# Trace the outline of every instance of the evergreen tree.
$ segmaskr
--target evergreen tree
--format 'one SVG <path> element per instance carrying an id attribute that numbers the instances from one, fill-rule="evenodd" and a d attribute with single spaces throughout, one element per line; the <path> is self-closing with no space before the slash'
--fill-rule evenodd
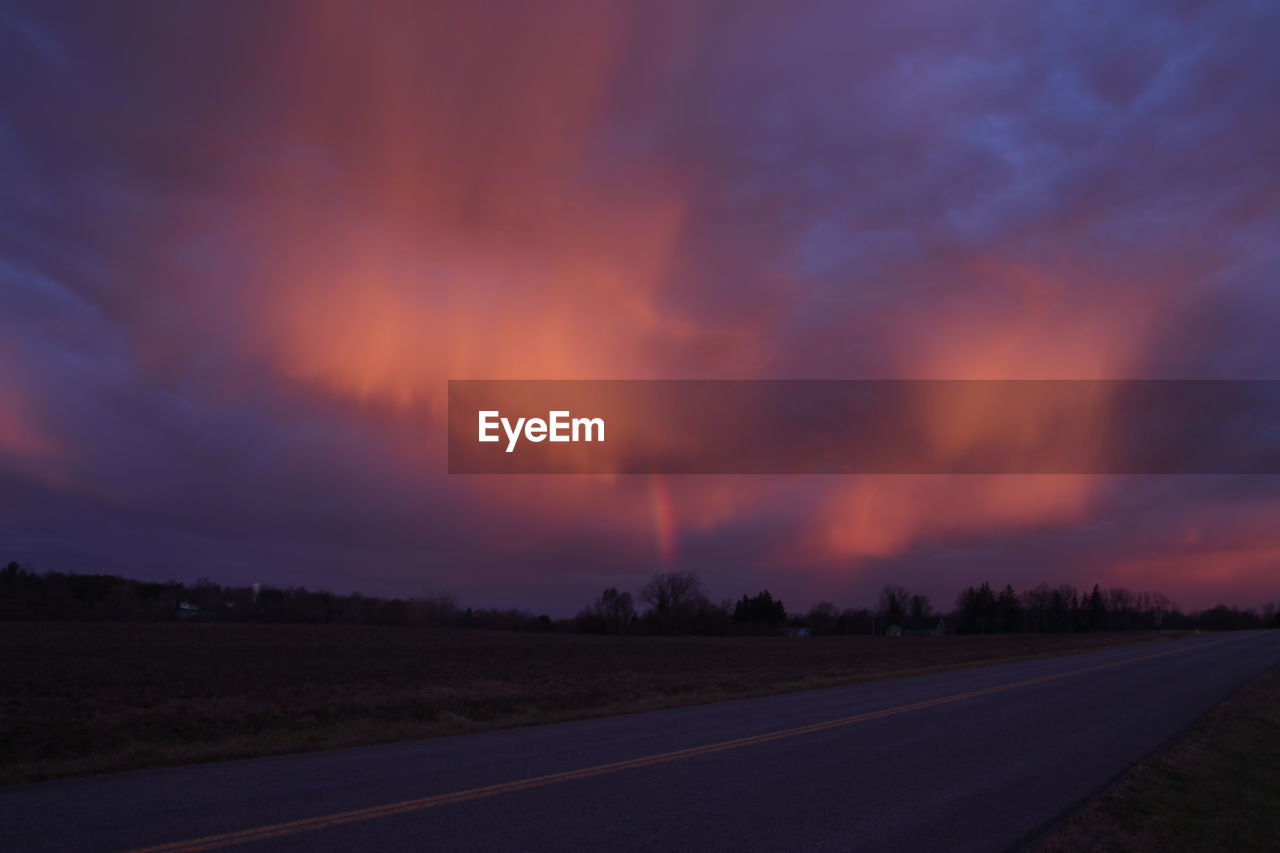
<path id="1" fill-rule="evenodd" d="M 1088 629 L 1094 631 L 1103 630 L 1106 626 L 1106 619 L 1107 613 L 1103 595 L 1098 584 L 1095 583 L 1088 599 Z"/>
<path id="2" fill-rule="evenodd" d="M 751 631 L 776 631 L 786 621 L 786 611 L 782 602 L 773 598 L 767 589 L 752 597 L 745 596 L 735 605 L 732 616 L 734 623 Z"/>

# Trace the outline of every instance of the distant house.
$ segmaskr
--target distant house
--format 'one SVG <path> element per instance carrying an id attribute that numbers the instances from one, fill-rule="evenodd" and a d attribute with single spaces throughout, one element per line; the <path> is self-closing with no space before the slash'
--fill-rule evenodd
<path id="1" fill-rule="evenodd" d="M 903 636 L 904 632 L 903 628 L 899 625 L 895 624 L 887 627 L 885 631 L 885 636 L 896 637 Z"/>
<path id="2" fill-rule="evenodd" d="M 177 618 L 184 619 L 192 618 L 199 615 L 200 609 L 197 605 L 184 601 L 180 601 L 176 607 Z"/>
<path id="3" fill-rule="evenodd" d="M 793 626 L 786 629 L 786 635 L 793 637 L 806 637 L 810 636 L 810 629 L 807 627 L 797 627 Z"/>

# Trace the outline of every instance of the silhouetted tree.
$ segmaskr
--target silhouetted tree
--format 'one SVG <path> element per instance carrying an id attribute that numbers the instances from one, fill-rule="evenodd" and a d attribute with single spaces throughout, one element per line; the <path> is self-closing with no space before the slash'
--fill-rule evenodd
<path id="1" fill-rule="evenodd" d="M 410 617 L 414 624 L 438 626 L 448 626 L 457 624 L 459 617 L 459 610 L 457 600 L 452 594 L 444 592 L 426 595 L 411 602 L 412 606 L 412 612 Z"/>
<path id="2" fill-rule="evenodd" d="M 1241 610 L 1235 607 L 1220 604 L 1199 614 L 1196 620 L 1197 625 L 1200 629 L 1221 631 L 1234 630 L 1248 630 L 1263 627 L 1259 614 L 1253 610 Z"/>
<path id="3" fill-rule="evenodd" d="M 823 601 L 813 606 L 805 617 L 805 621 L 811 632 L 816 635 L 832 634 L 838 630 L 839 615 L 835 603 Z"/>
<path id="4" fill-rule="evenodd" d="M 1107 608 L 1098 584 L 1094 584 L 1088 600 L 1088 628 L 1095 631 L 1102 630 L 1107 626 Z"/>
<path id="5" fill-rule="evenodd" d="M 1005 633 L 1022 632 L 1024 625 L 1024 609 L 1021 601 L 1011 585 L 1007 585 L 997 596 L 995 610 L 996 610 L 995 621 L 998 626 L 998 630 Z"/>
<path id="6" fill-rule="evenodd" d="M 579 614 L 577 621 L 580 630 L 592 633 L 619 633 L 628 629 L 636 616 L 632 595 L 628 592 L 621 592 L 615 587 L 609 587 L 603 591 L 600 597 Z"/>
<path id="7" fill-rule="evenodd" d="M 902 627 L 906 621 L 907 609 L 909 605 L 910 593 L 904 586 L 889 584 L 882 588 L 879 598 L 879 614 L 882 621 L 881 631 L 886 630 L 892 626 Z"/>
<path id="8" fill-rule="evenodd" d="M 704 592 L 700 579 L 691 572 L 668 572 L 654 575 L 640 591 L 639 597 L 648 607 L 645 617 L 651 628 L 660 632 L 688 632 L 698 630 L 700 611 L 710 610 L 710 604 Z"/>
<path id="9" fill-rule="evenodd" d="M 877 613 L 867 608 L 850 608 L 841 612 L 837 622 L 837 632 L 844 634 L 874 634 L 878 632 L 880 623 Z"/>
<path id="10" fill-rule="evenodd" d="M 786 612 L 782 601 L 774 599 L 767 589 L 753 597 L 743 596 L 733 609 L 732 620 L 739 628 L 752 632 L 775 632 L 781 629 L 786 620 Z"/>
<path id="11" fill-rule="evenodd" d="M 989 583 L 985 582 L 978 588 L 968 587 L 957 597 L 956 614 L 956 631 L 960 633 L 983 634 L 1001 630 L 996 597 Z"/>
<path id="12" fill-rule="evenodd" d="M 927 596 L 920 594 L 913 594 L 909 596 L 908 611 L 906 618 L 907 627 L 918 630 L 932 629 L 936 623 L 936 617 L 930 600 Z"/>

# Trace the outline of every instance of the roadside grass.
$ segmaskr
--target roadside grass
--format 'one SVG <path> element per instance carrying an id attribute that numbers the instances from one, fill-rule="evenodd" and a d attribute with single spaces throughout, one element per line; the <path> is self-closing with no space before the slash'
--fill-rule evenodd
<path id="1" fill-rule="evenodd" d="M 1093 799 L 1028 848 L 1033 853 L 1072 853 L 1085 850 L 1103 853 L 1198 853 L 1202 851 L 1280 851 L 1280 666 L 1251 681 L 1171 746 L 1138 764 L 1112 788 Z"/>
<path id="2" fill-rule="evenodd" d="M 957 637 L 760 637 L 714 638 L 612 637 L 416 628 L 303 625 L 59 623 L 0 623 L 0 784 L 406 740 L 673 707 L 1043 657 L 1154 641 L 1152 633 Z"/>

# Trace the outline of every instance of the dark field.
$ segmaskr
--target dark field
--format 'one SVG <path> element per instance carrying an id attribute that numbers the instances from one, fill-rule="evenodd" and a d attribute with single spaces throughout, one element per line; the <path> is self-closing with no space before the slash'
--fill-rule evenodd
<path id="1" fill-rule="evenodd" d="M 705 702 L 1152 641 L 1151 633 L 958 637 L 687 638 L 609 637 L 442 629 L 299 625 L 56 623 L 0 623 L 0 784 L 75 775 L 428 737 Z"/>
<path id="2" fill-rule="evenodd" d="M 1171 746 L 1137 765 L 1114 787 L 1085 805 L 1031 848 L 1036 853 L 1071 853 L 1082 850 L 1116 853 L 1193 853 L 1206 850 L 1267 851 L 1280 850 L 1280 669 L 1275 668 L 1244 687 Z"/>

